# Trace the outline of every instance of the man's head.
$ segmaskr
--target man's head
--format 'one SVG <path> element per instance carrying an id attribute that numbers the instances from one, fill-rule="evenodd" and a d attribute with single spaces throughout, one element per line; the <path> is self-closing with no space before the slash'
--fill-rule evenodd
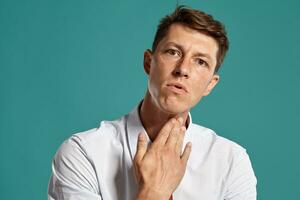
<path id="1" fill-rule="evenodd" d="M 156 50 L 158 44 L 166 35 L 169 29 L 172 24 L 179 23 L 184 25 L 190 28 L 200 32 L 208 35 L 214 38 L 218 44 L 217 64 L 215 70 L 217 73 L 222 63 L 227 51 L 229 47 L 229 42 L 226 33 L 225 27 L 219 21 L 215 20 L 212 16 L 205 13 L 201 11 L 188 8 L 183 6 L 178 6 L 174 12 L 168 15 L 161 19 L 160 23 L 158 26 L 154 40 L 152 46 L 152 53 Z"/>
<path id="2" fill-rule="evenodd" d="M 148 90 L 145 99 L 150 101 L 160 110 L 166 113 L 173 114 L 183 113 L 188 111 L 199 102 L 202 97 L 208 95 L 219 81 L 219 76 L 216 72 L 222 61 L 228 47 L 228 42 L 225 35 L 225 31 L 223 27 L 220 23 L 215 21 L 208 15 L 198 11 L 182 7 L 178 7 L 171 15 L 164 18 L 159 25 L 158 30 L 153 43 L 153 50 L 146 50 L 144 54 L 144 66 L 145 72 L 149 75 L 148 86 Z"/>

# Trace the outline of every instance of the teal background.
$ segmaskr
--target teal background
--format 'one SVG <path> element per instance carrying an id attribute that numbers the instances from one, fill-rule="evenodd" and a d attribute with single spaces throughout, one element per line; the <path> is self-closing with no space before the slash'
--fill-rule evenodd
<path id="1" fill-rule="evenodd" d="M 47 198 L 47 186 L 51 171 L 51 160 L 60 144 L 73 133 L 97 127 L 100 121 L 115 119 L 128 112 L 141 100 L 146 89 L 147 76 L 144 74 L 142 65 L 143 51 L 151 46 L 156 26 L 160 18 L 175 9 L 176 1 L 154 1 L 138 0 L 134 1 L 82 0 L 0 0 L 0 155 L 0 199 L 6 200 L 17 199 L 39 200 Z M 300 71 L 299 61 L 300 3 L 295 0 L 262 0 L 240 1 L 236 0 L 202 1 L 182 1 L 178 3 L 201 9 L 213 15 L 226 24 L 231 43 L 230 50 L 220 73 L 221 81 L 211 95 L 203 99 L 199 105 L 192 110 L 193 121 L 213 129 L 219 134 L 237 142 L 247 149 L 252 161 L 258 181 L 258 199 L 271 200 L 296 199 L 300 196 L 299 183 L 300 174 L 299 143 L 299 104 L 300 100 L 298 75 Z"/>

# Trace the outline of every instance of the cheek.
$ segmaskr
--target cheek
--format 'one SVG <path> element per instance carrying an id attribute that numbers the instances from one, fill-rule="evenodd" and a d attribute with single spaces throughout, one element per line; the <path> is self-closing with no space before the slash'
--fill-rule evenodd
<path id="1" fill-rule="evenodd" d="M 203 95 L 206 90 L 207 86 L 208 86 L 209 80 L 206 79 L 208 78 L 203 77 L 201 78 L 197 78 L 194 82 L 193 80 L 192 87 L 192 91 L 191 100 L 194 101 L 199 101 Z"/>
<path id="2" fill-rule="evenodd" d="M 167 80 L 170 75 L 172 72 L 169 65 L 162 61 L 157 61 L 159 62 L 154 62 L 151 66 L 150 73 L 150 77 L 151 81 L 155 81 L 157 83 L 163 82 L 163 81 Z"/>
<path id="3" fill-rule="evenodd" d="M 152 96 L 158 96 L 159 91 L 162 83 L 164 79 L 163 79 L 161 70 L 160 69 L 160 68 L 155 65 L 151 66 L 148 82 L 148 88 Z"/>

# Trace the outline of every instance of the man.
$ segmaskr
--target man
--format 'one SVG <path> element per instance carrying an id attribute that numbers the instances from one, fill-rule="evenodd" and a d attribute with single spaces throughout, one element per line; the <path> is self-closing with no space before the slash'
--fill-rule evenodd
<path id="1" fill-rule="evenodd" d="M 62 144 L 53 161 L 53 172 L 49 184 L 48 199 L 64 199 L 115 200 L 166 200 L 170 199 L 181 200 L 218 200 L 222 199 L 239 200 L 256 200 L 256 179 L 248 156 L 244 148 L 233 142 L 219 136 L 211 130 L 193 123 L 189 110 L 199 102 L 202 97 L 208 95 L 219 81 L 218 71 L 228 48 L 228 42 L 225 30 L 222 24 L 203 12 L 180 6 L 171 15 L 164 17 L 159 25 L 151 50 L 146 50 L 144 54 L 144 69 L 149 78 L 147 92 L 142 102 L 129 114 L 116 121 L 103 121 L 99 128 L 76 134 Z"/>

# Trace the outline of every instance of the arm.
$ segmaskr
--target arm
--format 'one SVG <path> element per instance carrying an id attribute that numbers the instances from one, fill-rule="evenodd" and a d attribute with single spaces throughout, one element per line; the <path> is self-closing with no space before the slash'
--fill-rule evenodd
<path id="1" fill-rule="evenodd" d="M 48 200 L 67 200 L 82 199 L 97 200 L 101 200 L 100 192 L 98 187 L 96 175 L 92 165 L 87 156 L 83 148 L 79 144 L 75 137 L 72 137 L 62 144 L 60 148 L 56 154 L 52 164 L 52 174 L 51 178 L 49 182 L 48 193 Z"/>
<path id="2" fill-rule="evenodd" d="M 257 181 L 254 173 L 252 167 L 251 162 L 248 155 L 245 150 L 243 150 L 235 161 L 234 161 L 231 172 L 229 176 L 227 190 L 225 196 L 225 200 L 256 200 L 256 185 Z"/>

